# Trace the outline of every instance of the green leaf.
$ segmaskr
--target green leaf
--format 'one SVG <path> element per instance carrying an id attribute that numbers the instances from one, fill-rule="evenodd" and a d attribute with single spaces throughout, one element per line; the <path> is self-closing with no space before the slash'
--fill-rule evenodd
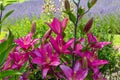
<path id="1" fill-rule="evenodd" d="M 20 69 L 19 71 L 22 73 L 26 71 L 26 68 L 28 64 L 28 62 L 26 62 Z"/>
<path id="2" fill-rule="evenodd" d="M 75 24 L 76 20 L 76 18 L 74 14 L 70 12 L 67 14 L 69 15 L 69 19 Z"/>
<path id="3" fill-rule="evenodd" d="M 9 30 L 9 34 L 8 39 L 1 43 L 0 44 L 0 54 L 4 52 L 10 45 L 12 45 L 14 38 L 14 37 L 11 31 L 8 29 Z"/>
<path id="4" fill-rule="evenodd" d="M 2 17 L 2 22 L 14 12 L 14 10 L 10 10 L 12 11 L 7 12 L 3 18 Z"/>
<path id="5" fill-rule="evenodd" d="M 70 20 L 75 24 L 76 20 L 76 18 L 74 14 L 70 11 L 62 11 L 68 15 Z"/>
<path id="6" fill-rule="evenodd" d="M 5 6 L 11 5 L 12 4 L 18 1 L 16 0 L 6 0 L 5 2 Z"/>
<path id="7" fill-rule="evenodd" d="M 20 75 L 23 74 L 18 71 L 11 70 L 8 70 L 0 72 L 0 78 L 5 78 L 3 77 L 10 76 Z"/>
<path id="8" fill-rule="evenodd" d="M 91 8 L 92 6 L 92 5 L 90 1 L 91 0 L 89 0 L 87 4 L 89 10 Z"/>
<path id="9" fill-rule="evenodd" d="M 8 29 L 9 31 L 9 35 L 7 40 L 0 44 L 0 50 L 1 48 L 0 55 L 0 66 L 1 68 L 4 63 L 6 59 L 9 54 L 9 53 L 14 46 L 15 45 L 12 45 L 14 38 L 14 36 L 13 36 L 11 31 Z M 2 49 L 3 49 L 3 50 L 2 51 Z"/>
<path id="10" fill-rule="evenodd" d="M 13 47 L 14 46 L 10 46 L 9 48 L 0 54 L 0 66 L 1 68 L 4 63 L 6 59 L 9 54 L 9 53 Z"/>
<path id="11" fill-rule="evenodd" d="M 6 50 L 8 46 L 8 45 L 7 41 L 3 41 L 5 42 L 0 43 L 0 54 Z"/>
<path id="12" fill-rule="evenodd" d="M 7 40 L 9 45 L 13 43 L 14 39 L 14 37 L 10 29 L 8 27 L 9 33 L 8 40 Z"/>
<path id="13" fill-rule="evenodd" d="M 83 15 L 85 11 L 81 6 L 78 10 L 78 13 L 81 15 Z"/>

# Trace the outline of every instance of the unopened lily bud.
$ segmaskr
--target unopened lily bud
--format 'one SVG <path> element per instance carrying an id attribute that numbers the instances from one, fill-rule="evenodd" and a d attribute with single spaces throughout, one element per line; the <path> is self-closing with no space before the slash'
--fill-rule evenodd
<path id="1" fill-rule="evenodd" d="M 44 39 L 48 39 L 51 34 L 52 30 L 50 28 L 44 35 L 43 37 Z"/>
<path id="2" fill-rule="evenodd" d="M 98 0 L 88 0 L 88 7 L 89 9 L 94 6 L 97 1 Z"/>
<path id="3" fill-rule="evenodd" d="M 64 0 L 64 4 L 66 11 L 70 11 L 70 4 L 68 0 Z"/>
<path id="4" fill-rule="evenodd" d="M 32 22 L 31 31 L 32 34 L 35 34 L 36 30 L 36 22 Z"/>
<path id="5" fill-rule="evenodd" d="M 44 35 L 42 39 L 42 46 L 45 44 L 50 35 L 51 35 L 52 31 L 50 28 Z"/>
<path id="6" fill-rule="evenodd" d="M 98 1 L 96 0 L 92 0 L 91 3 L 93 5 Z"/>
<path id="7" fill-rule="evenodd" d="M 82 60 L 82 67 L 84 68 L 88 68 L 88 62 L 86 57 L 83 57 Z"/>
<path id="8" fill-rule="evenodd" d="M 87 32 L 91 29 L 93 22 L 93 18 L 91 18 L 87 23 L 84 28 L 84 30 L 83 28 L 84 33 L 89 33 Z"/>

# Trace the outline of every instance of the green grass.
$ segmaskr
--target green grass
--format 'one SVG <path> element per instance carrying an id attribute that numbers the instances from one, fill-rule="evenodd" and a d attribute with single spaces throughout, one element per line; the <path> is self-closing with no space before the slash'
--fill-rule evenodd
<path id="1" fill-rule="evenodd" d="M 119 46 L 120 46 L 120 35 L 114 35 L 114 37 L 113 44 Z"/>

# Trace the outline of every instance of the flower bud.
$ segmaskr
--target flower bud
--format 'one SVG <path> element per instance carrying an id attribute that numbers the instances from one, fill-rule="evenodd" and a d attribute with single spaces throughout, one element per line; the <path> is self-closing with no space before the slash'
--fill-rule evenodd
<path id="1" fill-rule="evenodd" d="M 52 31 L 50 28 L 48 31 L 47 30 L 42 39 L 42 47 L 46 42 L 46 41 L 49 37 L 51 35 Z"/>
<path id="2" fill-rule="evenodd" d="M 83 28 L 84 33 L 89 33 L 87 32 L 91 29 L 93 22 L 93 18 L 91 18 L 87 23 L 84 28 L 84 30 Z"/>
<path id="3" fill-rule="evenodd" d="M 96 0 L 92 0 L 91 3 L 93 5 L 98 1 Z"/>
<path id="4" fill-rule="evenodd" d="M 64 6 L 66 10 L 66 11 L 70 11 L 70 4 L 68 0 L 64 0 Z"/>
<path id="5" fill-rule="evenodd" d="M 31 31 L 32 34 L 35 34 L 36 30 L 36 22 L 32 22 Z"/>

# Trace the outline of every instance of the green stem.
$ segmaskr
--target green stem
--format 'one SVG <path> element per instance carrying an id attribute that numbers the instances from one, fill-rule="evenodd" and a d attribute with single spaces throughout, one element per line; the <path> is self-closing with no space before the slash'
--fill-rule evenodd
<path id="1" fill-rule="evenodd" d="M 0 33 L 1 35 L 1 31 L 2 23 L 2 12 L 3 14 L 2 10 L 3 12 L 2 7 L 3 7 L 2 4 L 3 6 L 2 2 L 0 5 L 1 7 L 0 12 L 1 10 L 0 15 Z"/>
<path id="2" fill-rule="evenodd" d="M 77 29 L 79 18 L 78 7 L 79 9 L 80 0 L 79 0 L 78 4 L 75 6 L 77 6 L 77 10 L 76 17 L 77 17 L 76 22 L 74 25 L 74 37 L 75 41 L 74 39 L 74 45 L 73 49 L 74 51 L 76 47 L 76 43 L 77 33 Z M 72 69 L 75 63 L 75 56 L 73 52 L 72 57 Z"/>

